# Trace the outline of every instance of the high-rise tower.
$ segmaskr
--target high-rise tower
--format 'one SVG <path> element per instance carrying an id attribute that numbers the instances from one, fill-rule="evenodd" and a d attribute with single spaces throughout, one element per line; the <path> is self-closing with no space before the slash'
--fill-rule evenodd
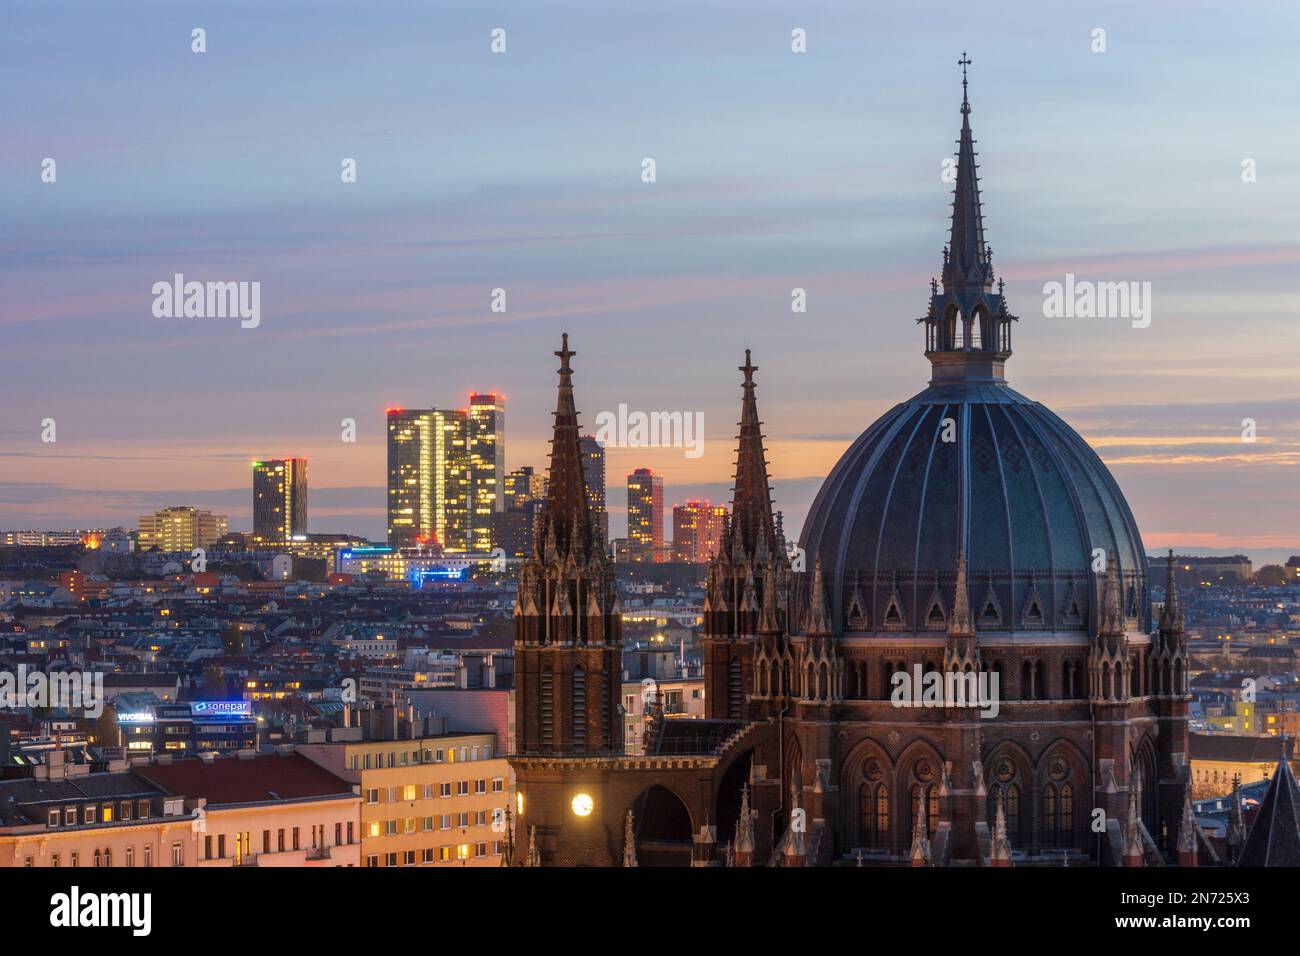
<path id="1" fill-rule="evenodd" d="M 257 461 L 253 463 L 253 534 L 262 541 L 270 543 L 288 541 L 292 536 L 307 533 L 307 458 L 289 458 L 285 459 Z"/>
<path id="2" fill-rule="evenodd" d="M 470 549 L 470 486 L 467 441 L 468 419 L 464 410 L 388 408 L 387 413 L 387 443 L 388 473 L 387 490 L 388 544 L 394 548 L 441 547 L 452 552 Z"/>

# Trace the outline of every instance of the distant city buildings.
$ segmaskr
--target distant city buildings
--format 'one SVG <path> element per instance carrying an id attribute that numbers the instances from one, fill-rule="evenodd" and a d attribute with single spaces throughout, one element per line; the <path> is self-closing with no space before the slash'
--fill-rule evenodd
<path id="1" fill-rule="evenodd" d="M 673 507 L 673 529 L 672 552 L 675 561 L 699 564 L 706 563 L 718 551 L 725 524 L 727 509 L 725 505 L 714 505 L 707 499 L 693 499 Z"/>
<path id="2" fill-rule="evenodd" d="M 628 549 L 629 559 L 635 562 L 658 562 L 663 560 L 664 554 L 663 521 L 663 478 L 647 468 L 640 468 L 629 474 L 627 479 Z"/>
<path id="3" fill-rule="evenodd" d="M 436 547 L 451 551 L 469 551 L 471 532 L 470 510 L 471 476 L 468 443 L 468 413 L 463 410 L 389 408 L 387 412 L 387 489 L 388 543 L 395 548 Z M 486 443 L 480 441 L 480 450 L 486 449 Z"/>
<path id="4" fill-rule="evenodd" d="M 168 507 L 149 515 L 142 515 L 139 520 L 139 549 L 144 552 L 154 548 L 169 552 L 190 551 L 196 548 L 208 548 L 228 533 L 228 518 L 224 515 L 218 515 L 189 506 Z"/>
<path id="5" fill-rule="evenodd" d="M 606 468 L 605 449 L 593 435 L 580 436 L 579 442 L 584 482 L 594 529 L 601 547 L 607 546 L 609 541 L 606 481 Z"/>
<path id="6" fill-rule="evenodd" d="M 294 536 L 308 533 L 308 491 L 307 458 L 287 458 L 253 462 L 253 535 L 262 542 L 286 542 Z"/>

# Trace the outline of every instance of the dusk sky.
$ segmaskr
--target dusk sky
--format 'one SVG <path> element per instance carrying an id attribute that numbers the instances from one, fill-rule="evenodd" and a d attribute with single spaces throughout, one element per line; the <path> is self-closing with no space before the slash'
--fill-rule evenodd
<path id="1" fill-rule="evenodd" d="M 609 449 L 612 535 L 624 534 L 624 476 L 644 465 L 664 474 L 666 505 L 697 495 L 728 501 L 744 349 L 752 348 L 777 504 L 795 535 L 822 480 L 854 438 L 888 408 L 926 387 L 929 371 L 918 326 L 947 236 L 951 187 L 939 174 L 960 129 L 961 51 L 967 51 L 987 235 L 1017 323 L 1007 373 L 1012 387 L 1054 409 L 1100 452 L 1126 493 L 1148 549 L 1241 550 L 1263 559 L 1300 553 L 1300 100 L 1295 96 L 1300 9 L 1292 0 L 1216 9 L 1196 2 L 1072 4 L 702 3 L 122 3 L 10 0 L 0 18 L 0 529 L 136 525 L 140 513 L 184 503 L 228 513 L 235 531 L 251 527 L 250 460 L 299 454 L 310 458 L 310 529 L 384 536 L 384 407 L 463 407 L 471 389 L 507 394 L 507 467 L 545 465 L 561 332 L 570 333 L 581 421 L 616 408 L 704 413 L 706 452 L 692 460 L 679 449 Z M 173 277 L 261 282 L 261 326 L 244 330 L 237 319 L 154 318 L 151 287 Z M 1153 320 L 1045 318 L 1043 286 L 1070 273 L 1083 280 L 1151 282 Z M 791 314 L 793 287 L 807 289 L 808 313 Z M 344 417 L 358 420 L 358 443 L 339 440 Z M 207 53 L 190 52 L 193 28 L 206 29 Z M 357 160 L 357 183 L 340 182 L 343 159 Z M 792 29 L 807 30 L 807 53 L 791 52 Z M 495 287 L 507 290 L 507 313 L 489 309 Z M 40 441 L 44 418 L 57 420 L 57 442 Z M 489 49 L 495 27 L 506 29 L 507 52 Z M 57 182 L 41 182 L 43 159 L 57 161 Z M 644 157 L 656 160 L 657 182 L 641 182 Z M 1106 52 L 1092 52 L 1094 28 L 1106 30 Z M 1256 421 L 1255 442 L 1241 440 L 1245 418 Z"/>

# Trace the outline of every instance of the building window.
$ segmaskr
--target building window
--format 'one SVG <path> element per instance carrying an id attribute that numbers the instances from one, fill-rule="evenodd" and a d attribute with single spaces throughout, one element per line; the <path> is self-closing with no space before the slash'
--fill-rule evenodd
<path id="1" fill-rule="evenodd" d="M 366 858 L 366 866 L 369 868 L 378 868 L 379 863 L 379 859 L 377 855 L 368 855 Z"/>
<path id="2" fill-rule="evenodd" d="M 425 784 L 423 787 L 423 795 L 424 799 L 432 799 L 434 795 L 434 789 L 433 784 Z"/>
<path id="3" fill-rule="evenodd" d="M 371 805 L 379 803 L 379 792 L 377 788 L 371 788 L 366 790 L 366 802 Z"/>
<path id="4" fill-rule="evenodd" d="M 292 849 L 296 851 L 300 849 L 300 828 L 295 826 L 292 830 Z"/>
<path id="5" fill-rule="evenodd" d="M 421 862 L 425 864 L 434 862 L 434 852 L 432 848 L 426 848 L 421 850 Z"/>
<path id="6" fill-rule="evenodd" d="M 213 858 L 212 849 L 212 835 L 209 834 L 204 837 L 204 859 L 209 860 Z"/>
<path id="7" fill-rule="evenodd" d="M 449 782 L 444 782 L 439 785 L 439 795 L 443 798 L 448 798 L 452 796 L 452 784 Z"/>
<path id="8" fill-rule="evenodd" d="M 75 807 L 65 807 L 64 814 L 65 825 L 70 826 L 75 826 L 77 822 L 77 811 Z"/>
<path id="9" fill-rule="evenodd" d="M 125 850 L 125 858 L 124 856 L 125 866 L 129 868 L 134 866 L 134 852 L 133 847 L 127 847 Z"/>
<path id="10" fill-rule="evenodd" d="M 487 791 L 487 783 L 486 779 L 480 779 L 475 782 L 475 794 L 485 794 Z"/>
<path id="11" fill-rule="evenodd" d="M 271 854 L 271 831 L 268 829 L 264 829 L 262 836 L 262 852 L 266 854 Z"/>
<path id="12" fill-rule="evenodd" d="M 407 801 L 415 801 L 417 798 L 417 789 L 416 785 L 412 784 L 410 785 L 406 785 L 403 789 L 403 799 Z"/>
<path id="13" fill-rule="evenodd" d="M 395 851 L 390 853 L 386 854 L 386 866 L 390 867 L 394 867 L 398 865 L 398 855 Z"/>
<path id="14" fill-rule="evenodd" d="M 217 841 L 217 852 L 218 858 L 224 859 L 226 856 L 226 834 L 219 834 Z"/>
<path id="15" fill-rule="evenodd" d="M 150 801 L 146 799 L 142 799 L 138 801 L 137 808 L 137 817 L 143 819 L 151 816 L 151 810 Z"/>
<path id="16" fill-rule="evenodd" d="M 395 818 L 385 821 L 385 833 L 389 836 L 395 836 L 398 832 L 398 822 Z"/>
<path id="17" fill-rule="evenodd" d="M 84 807 L 83 820 L 83 824 L 93 824 L 95 821 L 95 810 L 94 806 L 88 805 Z"/>
<path id="18" fill-rule="evenodd" d="M 48 826 L 51 828 L 56 828 L 60 825 L 61 813 L 58 809 L 49 810 L 48 819 Z"/>
<path id="19" fill-rule="evenodd" d="M 277 834 L 277 848 L 278 852 L 285 852 L 285 831 L 283 828 L 279 828 Z"/>
<path id="20" fill-rule="evenodd" d="M 51 868 L 60 868 L 60 857 L 57 853 L 52 855 L 51 860 Z"/>
<path id="21" fill-rule="evenodd" d="M 145 844 L 143 848 L 143 866 L 147 868 L 152 866 L 152 849 L 151 844 Z"/>
<path id="22" fill-rule="evenodd" d="M 466 780 L 457 782 L 457 796 L 468 796 L 470 791 L 470 781 Z"/>
<path id="23" fill-rule="evenodd" d="M 354 824 L 350 820 L 347 824 L 346 834 L 347 832 L 347 844 L 350 845 L 354 843 Z"/>
<path id="24" fill-rule="evenodd" d="M 122 801 L 120 805 L 120 818 L 123 820 L 131 820 L 131 815 L 132 805 L 130 801 Z"/>
<path id="25" fill-rule="evenodd" d="M 342 845 L 342 822 L 335 822 L 334 843 L 336 845 Z"/>
<path id="26" fill-rule="evenodd" d="M 75 851 L 70 853 L 70 866 L 73 868 L 79 868 L 79 853 Z"/>
<path id="27" fill-rule="evenodd" d="M 416 851 L 412 850 L 404 851 L 403 860 L 404 865 L 410 866 L 416 864 Z"/>

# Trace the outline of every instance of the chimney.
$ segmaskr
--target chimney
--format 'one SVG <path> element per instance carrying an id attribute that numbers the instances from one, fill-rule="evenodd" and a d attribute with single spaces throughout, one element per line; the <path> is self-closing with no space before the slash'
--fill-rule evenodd
<path id="1" fill-rule="evenodd" d="M 467 669 L 463 655 L 458 654 L 456 660 L 456 687 L 459 689 L 466 689 L 468 685 L 468 676 Z"/>
<path id="2" fill-rule="evenodd" d="M 344 704 L 342 714 L 342 727 L 347 729 L 350 725 L 351 710 L 350 703 L 345 701 Z"/>
<path id="3" fill-rule="evenodd" d="M 490 652 L 485 655 L 482 686 L 486 688 L 495 688 L 496 684 L 496 679 L 494 658 L 494 654 Z"/>
<path id="4" fill-rule="evenodd" d="M 398 740 L 398 709 L 394 703 L 384 704 L 382 715 L 382 731 L 384 740 Z"/>

